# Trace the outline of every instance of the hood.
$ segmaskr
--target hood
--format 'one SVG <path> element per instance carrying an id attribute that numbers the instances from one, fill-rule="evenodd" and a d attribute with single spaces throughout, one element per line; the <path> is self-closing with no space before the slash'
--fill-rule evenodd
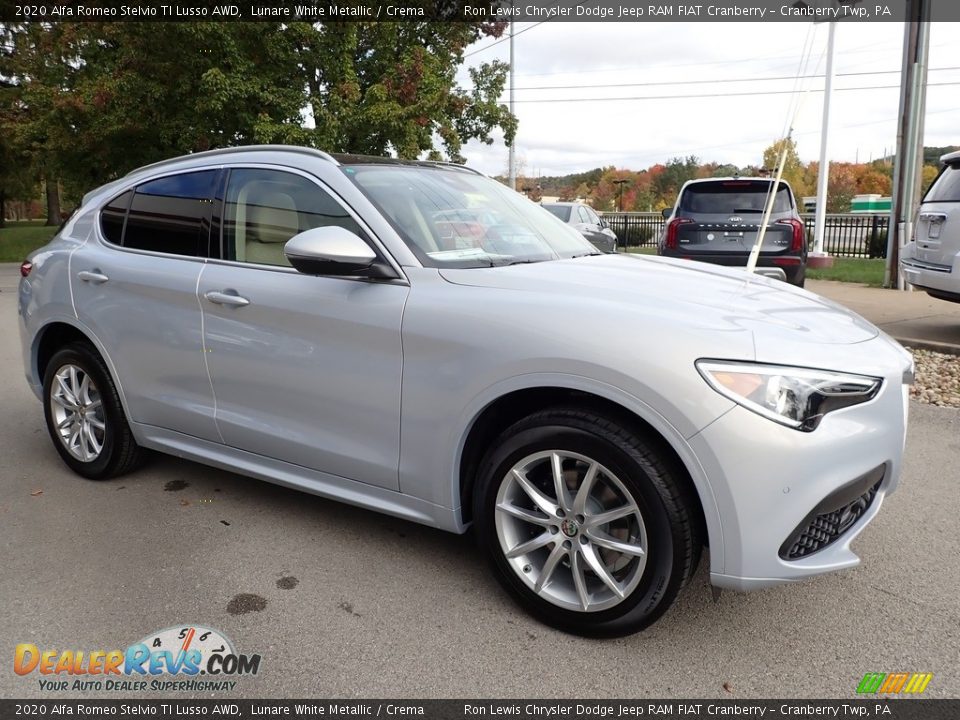
<path id="1" fill-rule="evenodd" d="M 599 256 L 483 269 L 441 269 L 440 275 L 450 283 L 472 286 L 582 297 L 584 302 L 595 300 L 618 303 L 653 313 L 667 306 L 672 316 L 678 314 L 753 332 L 758 342 L 780 334 L 793 343 L 852 344 L 869 340 L 879 335 L 879 330 L 860 316 L 824 298 L 777 281 L 718 266 L 682 260 L 624 254 Z"/>

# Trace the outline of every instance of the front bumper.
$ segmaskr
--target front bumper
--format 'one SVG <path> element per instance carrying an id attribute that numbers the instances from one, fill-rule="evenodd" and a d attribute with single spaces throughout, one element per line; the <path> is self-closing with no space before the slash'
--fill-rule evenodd
<path id="1" fill-rule="evenodd" d="M 877 514 L 886 496 L 897 487 L 905 440 L 909 386 L 903 385 L 903 358 L 890 352 L 882 389 L 871 402 L 829 413 L 814 432 L 805 433 L 782 426 L 738 405 L 689 440 L 706 473 L 718 507 L 722 533 L 722 565 L 711 566 L 711 583 L 720 587 L 743 590 L 760 588 L 856 566 L 861 560 L 849 549 L 852 542 Z M 880 338 L 864 344 L 880 354 L 889 343 Z"/>

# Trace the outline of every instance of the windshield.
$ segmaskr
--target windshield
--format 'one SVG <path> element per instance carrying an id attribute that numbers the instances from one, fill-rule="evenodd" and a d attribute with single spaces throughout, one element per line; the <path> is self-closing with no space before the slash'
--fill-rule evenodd
<path id="1" fill-rule="evenodd" d="M 696 183 L 689 185 L 683 193 L 680 205 L 680 212 L 698 214 L 764 213 L 771 181 L 732 180 L 727 181 Z M 793 206 L 788 187 L 780 183 L 772 211 L 778 213 L 789 212 Z"/>
<path id="2" fill-rule="evenodd" d="M 484 267 L 576 257 L 598 253 L 580 234 L 525 197 L 488 178 L 459 169 L 428 166 L 359 164 L 344 167 L 343 171 L 391 223 L 399 234 L 424 265 L 431 267 Z"/>

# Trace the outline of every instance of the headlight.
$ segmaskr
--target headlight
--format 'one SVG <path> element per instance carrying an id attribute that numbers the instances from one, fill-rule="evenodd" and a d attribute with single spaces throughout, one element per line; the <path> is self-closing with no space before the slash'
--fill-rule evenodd
<path id="1" fill-rule="evenodd" d="M 812 369 L 729 361 L 699 360 L 695 363 L 699 372 L 713 389 L 744 407 L 769 419 L 795 429 L 808 432 L 816 428 L 823 416 L 831 411 L 869 401 L 877 394 L 882 384 L 882 378 Z"/>

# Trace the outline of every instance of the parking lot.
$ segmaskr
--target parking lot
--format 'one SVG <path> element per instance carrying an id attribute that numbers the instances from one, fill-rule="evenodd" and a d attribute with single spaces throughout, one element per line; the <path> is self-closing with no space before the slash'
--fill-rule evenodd
<path id="1" fill-rule="evenodd" d="M 960 560 L 956 540 L 960 503 L 960 410 L 914 404 L 902 486 L 855 544 L 864 561 L 857 570 L 751 594 L 725 593 L 717 604 L 711 599 L 706 560 L 676 606 L 649 631 L 621 640 L 595 641 L 564 635 L 534 622 L 509 601 L 480 562 L 470 536 L 459 537 L 177 459 L 157 456 L 137 473 L 104 484 L 81 480 L 63 466 L 44 430 L 42 408 L 23 380 L 16 321 L 15 276 L 0 274 L 0 440 L 0 546 L 3 554 L 0 611 L 0 696 L 40 697 L 37 675 L 16 676 L 10 663 L 16 643 L 32 642 L 42 649 L 122 649 L 158 629 L 196 623 L 221 630 L 244 653 L 259 653 L 263 659 L 257 676 L 240 678 L 232 696 L 255 697 L 851 697 L 865 672 L 933 672 L 926 697 L 960 697 Z"/>

